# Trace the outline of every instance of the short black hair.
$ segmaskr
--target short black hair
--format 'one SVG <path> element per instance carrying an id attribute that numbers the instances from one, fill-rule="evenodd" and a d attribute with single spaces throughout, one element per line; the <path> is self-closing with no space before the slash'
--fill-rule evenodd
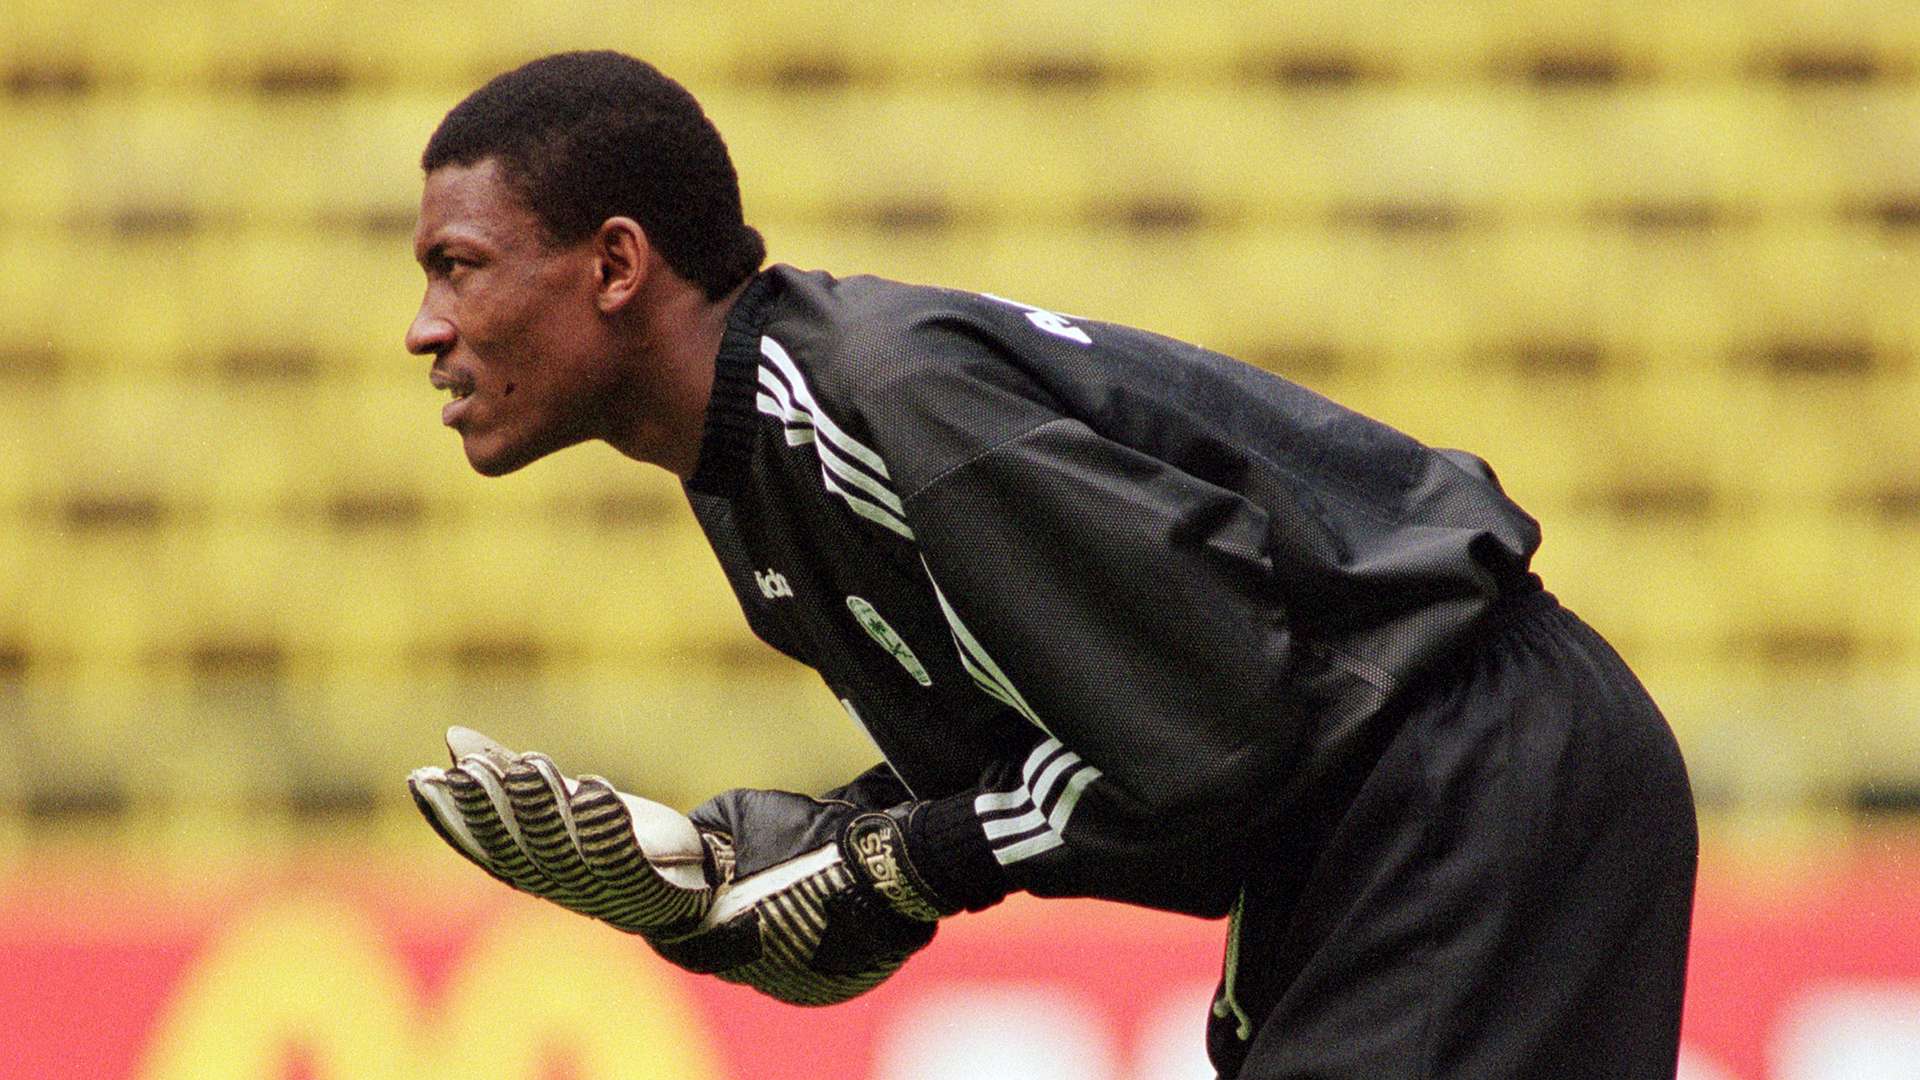
<path id="1" fill-rule="evenodd" d="M 447 164 L 471 166 L 491 158 L 557 244 L 584 240 L 612 216 L 633 217 L 675 273 L 702 287 L 710 301 L 724 296 L 759 269 L 766 255 L 763 237 L 744 222 L 737 176 L 723 140 L 690 92 L 646 62 L 610 50 L 552 54 L 495 77 L 454 107 L 435 130 L 422 155 L 422 168 L 429 173 Z"/>

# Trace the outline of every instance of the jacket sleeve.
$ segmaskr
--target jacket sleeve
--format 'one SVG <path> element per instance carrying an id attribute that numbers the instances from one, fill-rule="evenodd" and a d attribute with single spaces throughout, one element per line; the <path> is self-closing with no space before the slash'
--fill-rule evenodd
<path id="1" fill-rule="evenodd" d="M 911 493 L 903 501 L 928 575 L 965 667 L 978 689 L 1029 720 L 1035 740 L 1023 758 L 993 764 L 975 791 L 928 807 L 922 817 L 941 839 L 925 857 L 937 888 L 965 889 L 942 869 L 965 865 L 973 878 L 988 868 L 981 845 L 1008 886 L 1043 895 L 1095 896 L 1206 915 L 1224 915 L 1239 884 L 1238 846 L 1253 808 L 1273 801 L 1283 767 L 1305 728 L 1288 684 L 1295 646 L 1267 553 L 1268 514 L 1244 498 L 1101 436 L 1076 419 L 1054 417 L 997 443 Z"/>
<path id="2" fill-rule="evenodd" d="M 868 769 L 847 783 L 820 796 L 823 800 L 847 802 L 863 809 L 886 810 L 913 801 L 913 796 L 886 763 L 881 762 Z"/>

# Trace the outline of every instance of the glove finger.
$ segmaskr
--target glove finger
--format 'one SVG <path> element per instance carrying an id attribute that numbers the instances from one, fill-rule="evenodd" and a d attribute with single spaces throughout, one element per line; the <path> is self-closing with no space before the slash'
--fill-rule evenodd
<path id="1" fill-rule="evenodd" d="M 624 929 L 636 931 L 664 931 L 697 924 L 711 902 L 712 890 L 704 886 L 704 873 L 697 877 L 685 873 L 685 858 L 703 859 L 705 846 L 693 832 L 695 851 L 675 850 L 660 852 L 661 857 L 677 860 L 666 869 L 680 882 L 663 875 L 639 842 L 632 813 L 626 798 L 599 777 L 582 777 L 569 807 L 583 861 L 613 899 L 602 918 Z M 683 843 L 675 842 L 662 847 L 685 848 Z"/>
<path id="2" fill-rule="evenodd" d="M 456 793 L 462 798 L 461 805 L 470 825 L 475 824 L 475 814 L 498 822 L 509 842 L 519 849 L 523 858 L 526 846 L 505 785 L 506 772 L 513 762 L 502 763 L 490 754 L 469 754 L 460 759 L 456 768 L 448 771 L 449 781 L 453 781 L 457 772 L 472 782 L 472 787 L 456 783 Z M 485 800 L 484 806 L 473 801 L 476 794 Z"/>
<path id="3" fill-rule="evenodd" d="M 870 968 L 857 974 L 831 974 L 795 966 L 784 960 L 768 957 L 743 966 L 715 972 L 716 977 L 725 981 L 747 986 L 783 1002 L 803 1006 L 822 1006 L 840 1003 L 870 991 L 889 978 L 903 966 L 907 956 L 877 959 Z"/>
<path id="4" fill-rule="evenodd" d="M 520 832 L 520 842 L 533 863 L 558 887 L 552 898 L 576 910 L 598 917 L 607 899 L 604 889 L 584 861 L 575 839 L 571 809 L 566 794 L 568 782 L 544 754 L 528 753 L 506 772 L 504 783 Z"/>
<path id="5" fill-rule="evenodd" d="M 516 760 L 517 755 L 486 735 L 466 727 L 455 725 L 448 728 L 445 734 L 445 742 L 452 760 L 456 763 L 467 757 L 478 755 L 491 760 L 502 773 Z"/>
<path id="6" fill-rule="evenodd" d="M 756 905 L 762 919 L 762 941 L 767 953 L 802 967 L 807 964 L 827 927 L 826 902 L 832 895 L 853 887 L 854 876 L 844 863 L 836 860 L 822 871 L 811 874 L 768 896 Z"/>
<path id="7" fill-rule="evenodd" d="M 496 873 L 518 889 L 550 899 L 555 891 L 554 883 L 529 858 L 519 838 L 519 830 L 499 777 L 485 761 L 477 757 L 468 757 L 461 766 L 446 771 L 446 785 L 472 836 L 485 852 Z"/>
<path id="8" fill-rule="evenodd" d="M 445 770 L 435 767 L 415 769 L 408 779 L 408 787 L 416 806 L 428 822 L 448 845 L 483 869 L 493 874 L 493 867 L 484 849 L 468 828 L 464 818 L 448 787 Z"/>

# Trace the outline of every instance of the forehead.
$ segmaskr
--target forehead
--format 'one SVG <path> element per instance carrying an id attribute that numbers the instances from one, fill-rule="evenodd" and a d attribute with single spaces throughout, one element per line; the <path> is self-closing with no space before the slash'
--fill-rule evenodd
<path id="1" fill-rule="evenodd" d="M 438 243 L 465 240 L 505 249 L 536 245 L 545 236 L 541 223 L 505 179 L 496 160 L 488 159 L 472 165 L 449 164 L 432 171 L 425 179 L 414 241 L 415 255 L 423 255 Z"/>

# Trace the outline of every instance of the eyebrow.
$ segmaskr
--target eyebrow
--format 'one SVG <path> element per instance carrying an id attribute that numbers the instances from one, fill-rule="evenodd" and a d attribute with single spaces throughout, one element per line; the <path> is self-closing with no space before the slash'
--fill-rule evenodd
<path id="1" fill-rule="evenodd" d="M 447 244 L 444 240 L 434 243 L 422 253 L 416 255 L 416 262 L 425 267 L 445 257 Z"/>

